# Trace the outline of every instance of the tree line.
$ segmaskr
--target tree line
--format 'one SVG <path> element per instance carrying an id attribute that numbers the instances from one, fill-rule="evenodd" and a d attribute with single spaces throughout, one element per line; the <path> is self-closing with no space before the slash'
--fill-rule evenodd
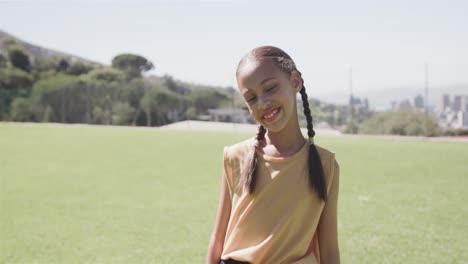
<path id="1" fill-rule="evenodd" d="M 12 43 L 8 46 L 6 56 L 0 53 L 0 120 L 15 121 L 78 123 L 148 126 L 158 126 L 177 121 L 194 118 L 198 115 L 206 113 L 208 109 L 215 108 L 230 104 L 232 100 L 227 90 L 210 87 L 187 84 L 174 80 L 171 76 L 157 77 L 143 77 L 144 72 L 154 69 L 154 64 L 142 56 L 134 54 L 119 54 L 112 59 L 111 66 L 103 66 L 99 64 L 64 58 L 50 57 L 33 57 L 22 47 L 16 43 Z"/>

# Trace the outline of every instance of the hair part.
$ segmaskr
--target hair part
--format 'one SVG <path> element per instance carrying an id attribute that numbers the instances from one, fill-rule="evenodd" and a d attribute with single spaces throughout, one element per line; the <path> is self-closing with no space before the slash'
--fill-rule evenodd
<path id="1" fill-rule="evenodd" d="M 294 62 L 290 56 L 287 53 L 280 49 L 272 46 L 262 46 L 252 50 L 242 58 L 238 65 L 236 74 L 238 73 L 240 68 L 249 60 L 258 60 L 267 58 L 271 58 L 280 69 L 289 74 L 289 75 L 295 71 L 297 71 L 301 77 L 302 85 L 300 92 L 303 104 L 304 112 L 307 122 L 307 127 L 309 142 L 313 142 L 315 136 L 315 132 L 313 128 L 313 121 L 309 105 L 308 98 L 302 77 L 302 74 L 298 71 Z M 246 188 L 250 194 L 254 194 L 257 177 L 257 151 L 260 145 L 265 138 L 266 128 L 260 125 L 256 135 L 254 145 L 245 162 L 240 181 L 241 187 Z M 312 189 L 316 191 L 319 197 L 323 200 L 327 199 L 326 181 L 322 165 L 318 151 L 313 143 L 309 147 L 308 163 L 309 171 L 309 184 Z"/>

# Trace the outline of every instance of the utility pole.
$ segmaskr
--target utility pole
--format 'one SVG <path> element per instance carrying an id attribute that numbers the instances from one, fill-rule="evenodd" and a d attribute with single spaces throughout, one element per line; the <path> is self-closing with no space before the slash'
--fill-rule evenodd
<path id="1" fill-rule="evenodd" d="M 353 67 L 350 67 L 349 72 L 349 80 L 350 98 L 350 121 L 349 126 L 353 134 L 355 133 L 354 128 L 354 102 L 353 87 L 352 68 Z"/>
<path id="2" fill-rule="evenodd" d="M 425 98 L 424 102 L 425 112 L 425 134 L 427 138 L 429 135 L 429 120 L 428 97 L 428 85 L 429 87 L 428 80 L 428 65 L 429 64 L 425 63 Z"/>

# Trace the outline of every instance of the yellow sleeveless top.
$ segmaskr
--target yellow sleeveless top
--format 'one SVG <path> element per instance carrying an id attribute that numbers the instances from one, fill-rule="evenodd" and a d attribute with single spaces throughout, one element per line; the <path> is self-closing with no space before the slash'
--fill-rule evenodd
<path id="1" fill-rule="evenodd" d="M 254 140 L 250 139 L 224 148 L 224 174 L 226 178 L 231 199 L 231 213 L 224 242 L 224 246 L 221 258 L 225 260 L 230 258 L 240 261 L 246 261 L 254 264 L 259 263 L 296 263 L 319 263 L 320 261 L 316 231 L 325 202 L 319 198 L 317 193 L 311 189 L 308 179 L 308 160 L 309 144 L 305 143 L 303 147 L 293 155 L 285 158 L 271 157 L 257 151 L 257 159 L 258 163 L 256 188 L 253 195 L 249 195 L 248 191 L 238 185 L 246 155 L 250 152 L 253 146 Z M 327 188 L 329 192 L 337 164 L 333 153 L 316 145 L 322 164 L 326 180 Z"/>

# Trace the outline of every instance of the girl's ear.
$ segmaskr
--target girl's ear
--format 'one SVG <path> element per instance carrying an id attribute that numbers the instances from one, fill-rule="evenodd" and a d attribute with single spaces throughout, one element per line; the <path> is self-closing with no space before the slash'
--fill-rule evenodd
<path id="1" fill-rule="evenodd" d="M 291 84 L 292 82 L 294 92 L 296 93 L 300 92 L 300 91 L 302 88 L 303 87 L 302 78 L 298 71 L 294 70 L 291 74 Z"/>

